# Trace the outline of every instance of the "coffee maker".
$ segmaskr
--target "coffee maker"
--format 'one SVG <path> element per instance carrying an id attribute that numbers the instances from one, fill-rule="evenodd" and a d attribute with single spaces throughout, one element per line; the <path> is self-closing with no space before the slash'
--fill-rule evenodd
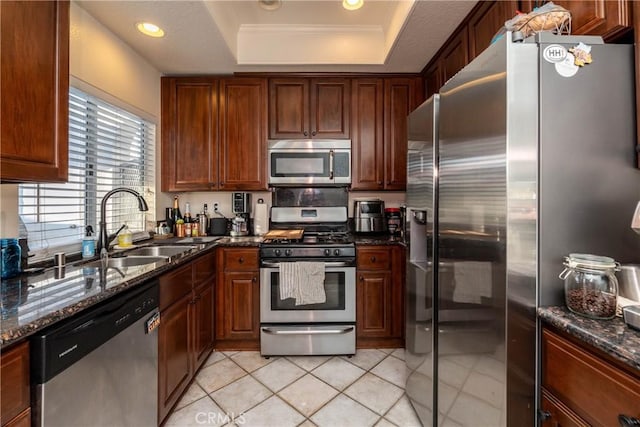
<path id="1" fill-rule="evenodd" d="M 248 235 L 250 215 L 251 197 L 251 193 L 237 192 L 232 192 L 232 211 L 235 216 L 232 221 L 231 232 L 230 231 L 231 236 L 244 236 Z"/>

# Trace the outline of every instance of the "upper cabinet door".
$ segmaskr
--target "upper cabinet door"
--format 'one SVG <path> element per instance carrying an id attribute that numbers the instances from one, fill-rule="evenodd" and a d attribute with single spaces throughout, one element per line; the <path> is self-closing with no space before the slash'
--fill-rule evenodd
<path id="1" fill-rule="evenodd" d="M 352 86 L 352 109 L 351 113 L 352 131 L 352 190 L 383 190 L 384 170 L 383 119 L 383 110 L 384 90 L 383 79 L 377 78 L 353 79 Z"/>
<path id="2" fill-rule="evenodd" d="M 476 57 L 490 45 L 493 38 L 499 29 L 503 27 L 505 22 L 513 17 L 518 9 L 517 1 L 487 1 L 481 2 L 481 6 L 470 17 L 468 26 L 469 48 L 469 61 Z"/>
<path id="3" fill-rule="evenodd" d="M 310 138 L 309 125 L 309 80 L 305 78 L 275 78 L 269 80 L 269 139 L 284 139 L 291 138 L 295 139 Z"/>
<path id="4" fill-rule="evenodd" d="M 0 48 L 2 59 L 0 63 L 0 113 L 1 121 L 0 154 L 0 179 L 4 182 L 65 182 L 68 176 L 68 101 L 69 77 L 69 1 L 0 1 Z"/>
<path id="5" fill-rule="evenodd" d="M 162 78 L 162 191 L 203 191 L 216 189 L 218 182 L 218 104 L 217 100 L 218 80 L 210 78 Z"/>
<path id="6" fill-rule="evenodd" d="M 342 78 L 327 78 L 323 79 L 311 79 L 311 95 L 310 102 L 311 124 L 310 133 L 312 138 L 327 138 L 348 139 L 350 135 L 350 109 L 351 103 L 350 80 Z"/>
<path id="7" fill-rule="evenodd" d="M 267 86 L 267 79 L 257 78 L 233 78 L 220 80 L 220 175 L 219 190 L 267 190 L 266 170 Z"/>
<path id="8" fill-rule="evenodd" d="M 442 53 L 441 58 L 441 65 L 443 80 L 443 85 L 459 71 L 463 69 L 469 62 L 468 35 L 468 27 L 465 26 L 449 43 L 445 50 Z"/>
<path id="9" fill-rule="evenodd" d="M 342 78 L 325 78 L 319 79 L 297 78 L 274 78 L 269 80 L 269 139 L 348 138 L 350 134 L 349 116 L 350 108 L 350 80 Z"/>
<path id="10" fill-rule="evenodd" d="M 406 187 L 407 147 L 407 115 L 422 102 L 423 98 L 420 94 L 423 92 L 419 79 L 409 78 L 389 78 L 384 81 L 384 121 L 385 135 L 384 139 L 385 155 L 385 179 L 384 190 L 404 191 Z"/>

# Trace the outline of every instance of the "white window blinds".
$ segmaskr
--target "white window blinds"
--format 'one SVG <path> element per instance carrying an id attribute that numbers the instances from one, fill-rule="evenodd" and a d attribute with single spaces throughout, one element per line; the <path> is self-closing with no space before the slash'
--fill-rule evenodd
<path id="1" fill-rule="evenodd" d="M 107 231 L 113 234 L 125 221 L 133 232 L 146 230 L 145 220 L 153 221 L 155 209 L 154 165 L 155 125 L 133 114 L 74 88 L 70 88 L 69 105 L 69 178 L 66 184 L 20 184 L 19 189 L 19 212 L 21 224 L 21 237 L 27 237 L 30 250 L 43 257 L 57 251 L 77 251 L 87 225 L 92 225 L 97 239 L 100 216 L 100 202 L 107 192 L 118 187 L 130 188 L 143 195 L 149 206 L 149 212 L 139 212 L 136 198 L 127 193 L 117 193 L 108 200 L 106 213 Z"/>

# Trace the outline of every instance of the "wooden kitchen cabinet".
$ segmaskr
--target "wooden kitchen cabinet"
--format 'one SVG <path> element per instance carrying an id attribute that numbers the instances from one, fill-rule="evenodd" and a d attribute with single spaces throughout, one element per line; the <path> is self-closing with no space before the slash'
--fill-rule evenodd
<path id="1" fill-rule="evenodd" d="M 384 152 L 384 122 L 383 118 L 384 104 L 384 80 L 380 78 L 362 78 L 352 80 L 352 96 L 351 115 L 352 131 L 352 190 L 379 190 L 384 188 L 385 157 Z"/>
<path id="2" fill-rule="evenodd" d="M 422 79 L 413 77 L 390 77 L 388 78 L 354 78 L 352 82 L 351 110 L 352 158 L 352 190 L 373 191 L 379 190 L 402 191 L 406 190 L 407 133 L 407 115 L 423 101 Z"/>
<path id="3" fill-rule="evenodd" d="M 217 257 L 217 268 L 224 272 L 218 276 L 218 284 L 216 288 L 215 325 L 215 332 L 216 348 L 224 350 L 259 350 L 260 325 L 259 312 L 259 275 L 258 248 L 241 248 L 219 247 Z"/>
<path id="4" fill-rule="evenodd" d="M 493 38 L 498 31 L 503 27 L 505 22 L 515 16 L 518 6 L 518 1 L 501 1 L 484 1 L 480 3 L 478 8 L 471 15 L 467 26 L 468 44 L 468 60 L 469 62 L 480 54 L 490 45 Z"/>
<path id="5" fill-rule="evenodd" d="M 418 78 L 406 77 L 384 79 L 384 181 L 382 190 L 406 191 L 407 144 L 407 116 L 424 100 L 423 93 L 422 80 Z"/>
<path id="6" fill-rule="evenodd" d="M 1 1 L 0 6 L 0 91 L 2 95 L 0 99 L 0 181 L 5 182 L 66 182 L 68 175 L 68 103 L 69 81 L 69 42 L 70 22 L 68 1 Z"/>
<path id="7" fill-rule="evenodd" d="M 161 137 L 162 167 L 161 181 L 162 191 L 205 191 L 218 189 L 218 79 L 205 77 L 184 78 L 180 77 L 163 77 L 161 81 L 162 115 L 162 133 Z"/>
<path id="8" fill-rule="evenodd" d="M 267 190 L 267 80 L 262 78 L 229 78 L 220 80 L 220 100 L 219 105 L 220 113 L 219 176 L 218 189 L 232 191 Z"/>
<path id="9" fill-rule="evenodd" d="M 3 426 L 11 426 L 30 425 L 30 404 L 29 345 L 27 341 L 2 351 L 0 358 L 0 424 Z"/>
<path id="10" fill-rule="evenodd" d="M 542 406 L 541 419 L 544 425 L 559 426 L 618 425 L 618 416 L 622 414 L 636 418 L 640 423 L 640 372 L 612 359 L 589 346 L 549 328 L 544 327 L 542 337 Z"/>
<path id="11" fill-rule="evenodd" d="M 363 246 L 357 247 L 356 298 L 356 320 L 357 348 L 404 347 L 404 273 L 403 248 L 399 246 Z"/>
<path id="12" fill-rule="evenodd" d="M 344 78 L 310 78 L 283 77 L 269 79 L 269 139 L 298 139 L 321 138 L 348 139 L 350 135 L 350 79 Z"/>
<path id="13" fill-rule="evenodd" d="M 266 190 L 266 128 L 267 124 L 266 79 L 256 78 L 162 77 L 162 191 Z"/>
<path id="14" fill-rule="evenodd" d="M 188 264 L 166 274 L 160 278 L 160 300 L 161 320 L 158 337 L 158 394 L 159 410 L 158 416 L 160 423 L 168 415 L 171 409 L 178 401 L 197 372 L 209 355 L 213 347 L 214 311 L 215 252 L 210 252 Z"/>

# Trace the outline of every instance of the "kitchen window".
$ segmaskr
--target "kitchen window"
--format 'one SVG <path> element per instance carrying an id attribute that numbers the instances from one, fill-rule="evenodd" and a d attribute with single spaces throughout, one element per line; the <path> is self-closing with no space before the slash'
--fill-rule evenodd
<path id="1" fill-rule="evenodd" d="M 128 187 L 142 194 L 149 206 L 149 212 L 140 212 L 135 197 L 125 193 L 115 194 L 107 205 L 107 219 L 108 233 L 114 233 L 125 221 L 132 232 L 147 230 L 147 221 L 153 221 L 155 196 L 154 174 L 155 124 L 110 103 L 72 87 L 69 94 L 69 167 L 68 182 L 63 184 L 20 184 L 19 192 L 20 238 L 27 238 L 30 251 L 35 253 L 37 258 L 45 258 L 58 251 L 79 252 L 86 225 L 92 225 L 97 240 L 101 200 L 107 192 L 117 187 Z"/>

